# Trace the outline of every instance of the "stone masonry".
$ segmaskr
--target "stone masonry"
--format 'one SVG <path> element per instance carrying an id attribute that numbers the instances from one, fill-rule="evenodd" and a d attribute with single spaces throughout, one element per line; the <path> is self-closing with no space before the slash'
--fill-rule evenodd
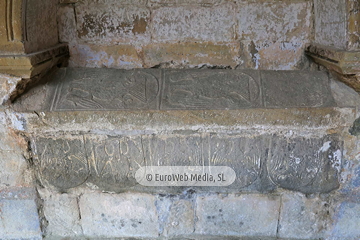
<path id="1" fill-rule="evenodd" d="M 360 240 L 360 163 L 359 4 L 357 0 L 234 0 L 0 0 L 0 239 L 47 240 L 146 239 L 334 240 Z M 179 169 L 205 169 L 211 175 L 216 167 L 228 167 L 236 177 L 232 183 L 221 185 L 207 179 L 208 175 L 195 179 L 202 184 L 183 184 L 141 185 L 137 177 L 140 169 L 148 169 L 142 180 L 150 181 L 147 174 L 167 167 L 165 175 Z"/>

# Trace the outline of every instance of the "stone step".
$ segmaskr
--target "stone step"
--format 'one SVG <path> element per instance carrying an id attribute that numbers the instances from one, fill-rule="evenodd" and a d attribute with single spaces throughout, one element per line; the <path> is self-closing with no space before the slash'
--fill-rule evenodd
<path id="1" fill-rule="evenodd" d="M 135 191 L 157 193 L 180 193 L 189 187 L 151 187 L 139 185 L 135 179 L 135 172 L 142 166 L 228 166 L 234 170 L 237 177 L 234 183 L 226 187 L 193 187 L 197 192 L 271 192 L 280 189 L 287 189 L 309 194 L 329 192 L 338 188 L 342 164 L 342 155 L 344 147 L 343 133 L 349 129 L 356 117 L 356 105 L 344 107 L 339 104 L 327 74 L 322 72 L 300 71 L 211 70 L 178 70 L 162 69 L 134 70 L 65 68 L 60 70 L 53 76 L 54 80 L 31 91 L 15 104 L 20 128 L 28 136 L 38 179 L 45 186 L 63 191 L 79 187 L 89 187 L 111 192 Z"/>

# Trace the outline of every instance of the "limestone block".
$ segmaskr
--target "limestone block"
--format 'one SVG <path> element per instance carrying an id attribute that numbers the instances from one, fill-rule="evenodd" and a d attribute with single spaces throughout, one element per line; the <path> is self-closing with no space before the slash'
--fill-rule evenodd
<path id="1" fill-rule="evenodd" d="M 144 194 L 128 193 L 116 195 L 101 193 L 89 193 L 81 196 L 79 201 L 81 217 L 81 224 L 85 236 L 92 237 L 114 237 L 135 237 L 154 238 L 158 237 L 159 232 L 158 221 L 155 204 L 155 197 L 150 195 Z"/>
<path id="2" fill-rule="evenodd" d="M 39 194 L 43 201 L 43 209 L 44 215 L 48 223 L 46 230 L 46 234 L 47 238 L 64 237 L 73 237 L 82 235 L 82 230 L 80 224 L 80 214 L 76 196 L 74 196 L 67 194 L 61 194 L 44 189 L 40 189 Z"/>
<path id="3" fill-rule="evenodd" d="M 347 37 L 347 32 L 346 5 L 344 1 L 332 0 L 314 0 L 315 20 L 315 42 L 327 46 L 333 46 L 340 49 L 344 49 L 346 47 Z"/>
<path id="4" fill-rule="evenodd" d="M 24 239 L 41 240 L 42 236 L 39 219 L 37 206 L 35 202 L 35 195 L 30 193 L 26 190 L 22 189 L 16 189 L 12 188 L 7 190 L 0 190 L 0 239 Z"/>
<path id="5" fill-rule="evenodd" d="M 142 68 L 144 67 L 143 62 L 140 51 L 135 47 L 131 45 L 123 44 L 111 46 L 98 45 L 94 44 L 70 44 L 69 49 L 71 57 L 68 64 L 72 67 L 102 68 L 114 68 L 127 69 Z"/>
<path id="6" fill-rule="evenodd" d="M 192 199 L 180 199 L 177 197 L 171 197 L 167 195 L 165 196 L 157 196 L 156 204 L 158 211 L 160 226 L 162 229 L 162 235 L 166 237 L 180 237 L 190 236 L 194 231 L 194 224 L 195 224 L 193 203 Z"/>
<path id="7" fill-rule="evenodd" d="M 148 31 L 148 23 L 150 19 L 150 11 L 146 6 L 124 5 L 115 0 L 107 1 L 97 1 L 85 0 L 78 3 L 75 7 L 77 22 L 77 31 L 79 39 L 88 43 L 97 43 L 103 45 L 112 45 L 120 43 L 136 42 L 137 44 L 144 43 L 148 43 L 150 40 L 150 35 Z"/>
<path id="8" fill-rule="evenodd" d="M 281 196 L 282 200 L 279 225 L 279 237 L 293 239 L 299 238 L 304 239 L 315 239 L 325 235 L 327 229 L 332 221 L 332 208 L 328 202 L 319 198 L 307 199 L 304 195 L 296 193 L 286 193 Z"/>
<path id="9" fill-rule="evenodd" d="M 165 43 L 155 43 L 147 45 L 143 47 L 143 57 L 146 68 L 147 67 L 159 66 L 165 68 L 200 68 L 204 66 L 230 67 L 235 68 L 239 63 L 238 54 L 240 50 L 239 44 L 234 42 L 228 43 L 198 42 L 191 42 L 169 43 L 163 42 Z"/>
<path id="10" fill-rule="evenodd" d="M 280 198 L 276 196 L 272 197 L 256 195 L 247 195 L 247 194 L 235 196 L 236 195 L 223 196 L 219 195 L 199 196 L 196 201 L 196 216 L 198 220 L 195 227 L 195 233 L 200 234 L 206 234 L 218 236 L 231 236 L 264 237 L 276 237 L 277 226 L 278 222 L 280 203 Z"/>
<path id="11" fill-rule="evenodd" d="M 305 44 L 310 41 L 311 33 L 311 3 L 308 1 L 269 1 L 264 2 L 254 1 L 250 2 L 241 0 L 238 4 L 238 11 L 236 16 L 238 21 L 237 34 L 246 47 L 250 45 L 251 50 L 249 52 L 251 56 L 249 60 L 253 62 L 252 66 L 256 69 L 262 69 L 285 70 L 295 69 L 299 68 L 302 62 L 303 54 L 302 54 Z"/>
<path id="12" fill-rule="evenodd" d="M 196 6 L 183 6 L 163 7 L 157 8 L 152 11 L 152 19 L 151 24 L 152 40 L 156 42 L 198 41 L 205 42 L 230 42 L 234 41 L 234 30 L 233 26 L 234 14 L 234 6 L 231 4 L 222 4 L 212 8 Z"/>

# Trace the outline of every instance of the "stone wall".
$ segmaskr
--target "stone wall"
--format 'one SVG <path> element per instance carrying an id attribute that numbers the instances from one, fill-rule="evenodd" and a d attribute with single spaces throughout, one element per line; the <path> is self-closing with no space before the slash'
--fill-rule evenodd
<path id="1" fill-rule="evenodd" d="M 306 0 L 265 1 L 259 0 L 244 1 L 208 0 L 181 0 L 177 1 L 157 0 L 146 1 L 142 0 L 131 1 L 125 0 L 63 0 L 59 7 L 58 16 L 60 41 L 69 43 L 71 55 L 70 65 L 78 67 L 100 67 L 129 69 L 133 68 L 168 67 L 203 67 L 269 69 L 280 70 L 299 69 L 303 67 L 306 62 L 303 52 L 305 44 L 310 42 L 313 37 L 313 26 L 312 1 Z"/>

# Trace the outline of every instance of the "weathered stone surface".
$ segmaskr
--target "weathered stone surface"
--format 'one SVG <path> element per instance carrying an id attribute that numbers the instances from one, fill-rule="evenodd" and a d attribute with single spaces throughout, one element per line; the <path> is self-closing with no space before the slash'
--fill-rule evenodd
<path id="1" fill-rule="evenodd" d="M 116 195 L 92 193 L 82 195 L 79 202 L 81 216 L 81 224 L 85 236 L 92 237 L 105 237 L 109 238 L 114 237 L 141 237 L 154 238 L 158 237 L 159 231 L 158 222 L 158 218 L 155 205 L 155 197 L 150 195 L 133 193 Z"/>
<path id="2" fill-rule="evenodd" d="M 314 72 L 310 75 L 296 71 L 287 71 L 281 72 L 265 71 L 261 73 L 262 78 L 264 101 L 265 107 L 273 108 L 276 107 L 325 107 L 334 105 L 334 100 L 332 96 L 328 94 L 330 92 L 330 88 L 328 82 L 329 81 L 324 72 Z"/>
<path id="3" fill-rule="evenodd" d="M 353 88 L 358 92 L 360 92 L 360 66 L 359 62 L 360 56 L 360 51 L 348 51 L 341 49 L 315 44 L 311 44 L 306 49 L 306 54 L 310 56 L 315 62 L 326 67 L 333 73 L 333 77 L 336 77 L 336 79 L 344 82 L 349 86 Z"/>
<path id="4" fill-rule="evenodd" d="M 350 133 L 351 134 L 355 136 L 359 136 L 360 134 L 360 118 L 359 118 L 357 119 L 356 119 L 353 125 L 350 129 L 349 131 Z"/>
<path id="5" fill-rule="evenodd" d="M 232 166 L 238 177 L 232 185 L 217 190 L 228 192 L 236 190 L 266 191 L 277 186 L 306 193 L 323 192 L 329 192 L 339 187 L 338 177 L 341 169 L 342 143 L 336 135 L 329 135 L 322 138 L 293 138 L 265 135 L 246 137 L 235 135 L 220 135 L 194 134 L 187 135 L 176 134 L 160 135 L 149 135 L 122 137 L 101 136 L 57 137 L 38 137 L 33 140 L 34 150 L 38 175 L 43 184 L 63 190 L 79 186 L 86 182 L 90 183 L 105 190 L 118 192 L 131 187 L 139 188 L 134 178 L 136 170 L 143 166 Z M 161 191 L 162 188 L 149 188 L 148 191 Z"/>
<path id="6" fill-rule="evenodd" d="M 206 234 L 218 236 L 231 236 L 276 237 L 277 226 L 278 222 L 280 203 L 280 197 L 270 197 L 255 195 L 242 195 L 236 196 L 232 195 L 223 197 L 216 195 L 212 195 L 210 196 L 201 196 L 197 198 L 196 213 L 197 220 L 195 228 L 195 233 L 200 234 Z"/>
<path id="7" fill-rule="evenodd" d="M 85 182 L 89 174 L 88 162 L 83 139 L 81 136 L 77 137 L 63 138 L 50 138 L 40 137 L 35 140 L 37 144 L 33 146 L 37 149 L 35 151 L 41 161 L 37 162 L 38 175 L 41 180 L 60 189 L 66 189 L 78 186 Z"/>
<path id="8" fill-rule="evenodd" d="M 315 20 L 315 42 L 327 46 L 333 46 L 342 49 L 346 47 L 347 36 L 346 9 L 346 5 L 343 1 L 331 0 L 314 0 Z"/>
<path id="9" fill-rule="evenodd" d="M 360 230 L 358 226 L 360 225 L 360 204 L 355 202 L 344 202 L 338 207 L 337 211 L 333 230 L 329 239 L 339 240 L 342 239 L 356 239 L 360 238 Z"/>
<path id="10" fill-rule="evenodd" d="M 46 95 L 54 95 L 53 99 L 44 99 L 43 101 L 52 103 L 50 111 L 79 110 L 123 110 L 127 109 L 136 110 L 169 110 L 234 109 L 266 107 L 270 108 L 303 107 L 324 107 L 337 106 L 330 92 L 331 91 L 328 76 L 322 72 L 288 71 L 281 72 L 273 71 L 239 70 L 161 70 L 157 69 L 141 70 L 66 68 L 60 69 L 53 84 L 49 85 L 48 90 L 54 92 Z"/>
<path id="11" fill-rule="evenodd" d="M 79 55 L 84 55 L 82 51 L 87 51 L 92 66 L 100 67 L 129 68 L 163 66 L 169 66 L 173 68 L 208 66 L 235 68 L 239 66 L 243 68 L 285 70 L 302 68 L 306 59 L 303 55 L 304 44 L 309 42 L 312 34 L 312 5 L 308 0 L 296 1 L 272 1 L 268 2 L 256 1 L 221 1 L 217 0 L 205 1 L 128 1 L 94 1 L 66 1 L 62 3 L 75 3 L 76 25 L 66 25 L 67 19 L 73 19 L 70 6 L 65 6 L 59 13 L 60 25 L 60 36 L 65 36 L 67 32 L 77 33 L 73 43 L 74 50 L 71 55 L 72 66 L 91 66 Z M 124 44 L 120 53 L 110 51 L 120 44 Z M 133 54 L 135 47 L 137 56 Z"/>
<path id="12" fill-rule="evenodd" d="M 332 208 L 329 203 L 324 200 L 318 199 L 320 198 L 307 199 L 304 195 L 296 193 L 286 193 L 281 196 L 282 201 L 281 206 L 278 233 L 280 238 L 289 239 L 296 239 L 300 237 L 303 239 L 314 239 L 321 238 L 325 233 L 332 221 Z"/>
<path id="13" fill-rule="evenodd" d="M 269 159 L 268 158 L 267 166 L 270 178 L 274 183 L 283 188 L 299 191 L 306 193 L 317 192 L 329 192 L 339 187 L 339 175 L 341 171 L 342 161 L 342 143 L 337 135 L 330 135 L 320 139 L 313 139 L 297 138 L 293 139 L 273 138 L 271 143 Z"/>
<path id="14" fill-rule="evenodd" d="M 76 41 L 76 36 L 77 38 L 76 31 L 76 26 L 75 11 L 73 6 L 71 5 L 65 5 L 63 6 L 59 6 L 57 13 L 58 28 L 59 36 L 59 41 L 62 42 L 67 42 L 67 43 Z"/>
<path id="15" fill-rule="evenodd" d="M 26 26 L 22 26 L 27 29 L 25 31 L 26 40 L 24 43 L 26 53 L 30 53 L 35 52 L 55 46 L 58 42 L 58 32 L 56 14 L 57 16 L 57 8 L 58 0 L 33 0 L 28 4 L 26 5 L 25 16 L 23 22 L 18 22 L 18 24 L 23 24 L 21 23 L 26 22 Z"/>
<path id="16" fill-rule="evenodd" d="M 40 228 L 39 218 L 38 216 L 37 207 L 33 199 L 20 199 L 15 196 L 12 197 L 4 196 L 0 199 L 0 239 L 27 239 L 38 240 L 42 239 L 42 234 Z"/>
<path id="17" fill-rule="evenodd" d="M 144 70 L 122 71 L 114 69 L 67 69 L 64 78 L 57 87 L 51 110 L 72 110 L 76 109 L 85 110 L 94 110 L 98 109 L 102 110 L 121 109 L 158 109 L 158 98 L 160 86 L 160 71 L 156 70 Z"/>
<path id="18" fill-rule="evenodd" d="M 145 166 L 146 165 L 141 136 L 107 137 L 89 137 L 85 137 L 86 150 L 86 154 L 88 158 L 90 172 L 90 176 L 86 179 L 96 186 L 107 189 L 109 184 L 114 186 L 115 189 L 124 188 L 136 185 L 135 174 L 136 170 L 141 166 Z"/>
<path id="19" fill-rule="evenodd" d="M 17 55 L 6 55 L 0 56 L 0 72 L 6 74 L 22 78 L 22 82 L 18 81 L 19 91 L 25 89 L 27 84 L 32 81 L 29 79 L 36 80 L 40 77 L 42 77 L 50 70 L 55 66 L 60 65 L 64 63 L 68 57 L 68 50 L 67 46 L 63 44 L 60 44 L 53 47 L 29 54 Z"/>
<path id="20" fill-rule="evenodd" d="M 150 35 L 147 30 L 150 17 L 150 10 L 146 6 L 126 5 L 122 5 L 122 3 L 116 0 L 104 1 L 98 1 L 84 0 L 75 5 L 75 9 L 76 13 L 78 38 L 83 41 L 102 44 L 114 44 L 122 42 L 124 43 L 131 41 L 139 43 L 146 43 L 150 41 Z"/>
<path id="21" fill-rule="evenodd" d="M 167 212 L 168 216 L 166 218 L 164 225 L 164 231 L 163 235 L 169 237 L 183 236 L 187 236 L 191 235 L 194 231 L 195 222 L 194 215 L 193 203 L 186 199 L 179 199 L 171 202 L 171 203 L 168 207 Z M 166 201 L 166 199 L 161 199 L 157 201 Z"/>
<path id="22" fill-rule="evenodd" d="M 232 168 L 236 174 L 236 179 L 231 187 L 241 189 L 249 186 L 256 181 L 260 181 L 262 170 L 261 166 L 267 158 L 267 151 L 269 142 L 271 137 L 266 135 L 265 136 L 251 137 L 241 137 L 222 134 L 212 134 L 210 137 L 210 148 L 209 165 L 214 166 L 227 166 Z M 260 186 L 258 190 L 265 190 L 267 186 Z"/>
<path id="23" fill-rule="evenodd" d="M 12 94 L 15 92 L 17 84 L 21 81 L 21 78 L 3 74 L 0 74 L 0 105 L 2 105 L 7 102 L 8 102 Z"/>
<path id="24" fill-rule="evenodd" d="M 143 47 L 141 55 L 143 56 L 144 67 L 150 67 L 159 66 L 165 68 L 187 68 L 214 67 L 229 67 L 234 68 L 240 63 L 239 56 L 240 47 L 238 42 L 223 43 L 203 42 L 199 42 L 195 42 L 165 43 L 157 43 L 149 44 Z"/>
<path id="25" fill-rule="evenodd" d="M 145 67 L 143 61 L 141 57 L 141 53 L 136 47 L 129 45 L 125 44 L 121 44 L 112 46 L 99 45 L 93 44 L 78 44 L 70 43 L 69 49 L 71 57 L 69 61 L 69 66 L 74 67 L 102 68 L 115 68 L 126 69 L 141 68 Z"/>
<path id="26" fill-rule="evenodd" d="M 328 129 L 335 129 L 340 127 L 349 129 L 356 118 L 356 112 L 354 108 L 294 108 L 290 109 L 253 109 L 231 110 L 197 110 L 187 111 L 183 110 L 171 111 L 97 111 L 89 112 L 85 111 L 63 112 L 43 112 L 38 115 L 34 113 L 23 113 L 21 118 L 29 124 L 24 125 L 24 130 L 30 133 L 39 134 L 53 134 L 57 132 L 81 132 L 121 134 L 131 134 L 138 133 L 143 134 L 179 131 L 187 130 L 212 133 L 222 132 L 226 129 L 231 130 L 240 130 L 252 129 L 256 132 L 264 132 L 264 128 L 267 133 L 277 133 L 280 128 L 289 136 L 300 134 L 300 135 L 315 136 L 326 134 Z M 43 108 L 35 109 L 40 112 Z M 21 111 L 25 110 L 18 106 Z M 38 97 L 35 93 L 33 96 Z"/>
<path id="27" fill-rule="evenodd" d="M 44 202 L 43 203 L 43 212 L 48 224 L 46 228 L 46 235 L 47 239 L 56 238 L 73 237 L 82 235 L 82 229 L 80 225 L 80 214 L 76 196 L 72 196 L 68 194 L 61 194 L 50 191 L 46 189 L 40 189 L 39 192 L 40 196 Z"/>
<path id="28" fill-rule="evenodd" d="M 252 49 L 250 52 L 251 56 L 251 60 L 254 64 L 250 67 L 257 69 L 282 70 L 298 69 L 301 65 L 303 61 L 303 53 L 304 44 L 309 41 L 311 34 L 311 3 L 307 1 L 239 1 L 237 13 L 236 17 L 238 21 L 237 30 L 237 35 L 244 45 L 250 45 Z"/>
<path id="29" fill-rule="evenodd" d="M 152 40 L 155 42 L 190 41 L 233 42 L 235 36 L 233 27 L 234 15 L 234 7 L 231 3 L 214 6 L 216 7 L 187 6 L 179 6 L 155 8 L 152 12 L 151 30 L 152 34 Z"/>
<path id="30" fill-rule="evenodd" d="M 164 91 L 162 95 L 161 109 L 167 110 L 172 109 L 235 109 L 261 106 L 260 85 L 259 72 L 235 71 L 216 71 L 192 70 L 185 71 L 181 70 L 165 71 L 164 81 Z"/>

